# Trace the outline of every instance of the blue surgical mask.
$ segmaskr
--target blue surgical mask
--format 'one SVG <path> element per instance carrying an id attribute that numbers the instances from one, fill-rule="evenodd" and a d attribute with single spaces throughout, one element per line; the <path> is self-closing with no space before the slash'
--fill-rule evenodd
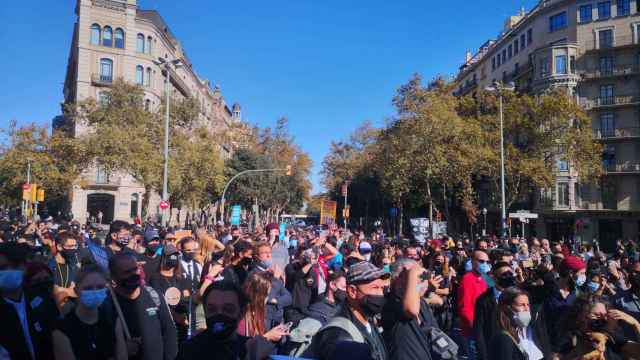
<path id="1" fill-rule="evenodd" d="M 107 288 L 92 290 L 84 290 L 80 291 L 80 301 L 85 307 L 89 308 L 94 309 L 98 307 L 103 303 L 106 298 L 107 294 Z"/>
<path id="2" fill-rule="evenodd" d="M 578 287 L 579 287 L 583 286 L 586 282 L 586 275 L 580 275 L 576 278 L 575 282 Z"/>
<path id="3" fill-rule="evenodd" d="M 595 282 L 590 281 L 590 282 L 587 283 L 587 286 L 590 292 L 594 293 L 597 292 L 600 287 L 600 284 Z"/>
<path id="4" fill-rule="evenodd" d="M 289 241 L 289 245 L 290 249 L 291 247 L 295 249 L 297 248 L 298 243 L 297 239 L 290 239 Z"/>
<path id="5" fill-rule="evenodd" d="M 471 259 L 470 259 L 465 262 L 464 267 L 465 272 L 468 272 L 472 270 L 472 263 Z"/>
<path id="6" fill-rule="evenodd" d="M 19 288 L 22 286 L 23 276 L 23 270 L 4 270 L 0 272 L 0 289 L 5 290 L 14 290 Z"/>
<path id="7" fill-rule="evenodd" d="M 390 270 L 390 266 L 389 264 L 385 264 L 383 267 L 383 270 L 388 273 L 392 272 Z"/>
<path id="8" fill-rule="evenodd" d="M 481 263 L 478 268 L 478 271 L 482 274 L 486 274 L 490 272 L 491 270 L 491 265 L 487 263 Z"/>
<path id="9" fill-rule="evenodd" d="M 259 266 L 264 268 L 266 269 L 270 269 L 272 267 L 273 263 L 271 259 L 267 260 L 260 261 Z"/>

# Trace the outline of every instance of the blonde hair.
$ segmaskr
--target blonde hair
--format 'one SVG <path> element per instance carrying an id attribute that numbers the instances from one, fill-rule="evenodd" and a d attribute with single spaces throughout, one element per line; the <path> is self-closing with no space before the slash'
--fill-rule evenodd
<path id="1" fill-rule="evenodd" d="M 223 251 L 225 248 L 225 246 L 211 234 L 206 231 L 201 229 L 196 231 L 196 235 L 201 245 L 200 249 L 200 253 L 197 259 L 203 263 L 210 261 L 212 253 L 217 252 Z"/>

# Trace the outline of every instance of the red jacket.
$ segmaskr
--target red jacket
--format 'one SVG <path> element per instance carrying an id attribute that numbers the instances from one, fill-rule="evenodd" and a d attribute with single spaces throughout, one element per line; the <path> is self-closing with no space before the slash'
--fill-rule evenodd
<path id="1" fill-rule="evenodd" d="M 460 326 L 462 335 L 466 337 L 472 336 L 473 332 L 474 312 L 476 300 L 487 290 L 487 285 L 482 276 L 474 271 L 470 271 L 463 276 L 458 290 L 457 299 L 457 309 L 460 320 Z"/>

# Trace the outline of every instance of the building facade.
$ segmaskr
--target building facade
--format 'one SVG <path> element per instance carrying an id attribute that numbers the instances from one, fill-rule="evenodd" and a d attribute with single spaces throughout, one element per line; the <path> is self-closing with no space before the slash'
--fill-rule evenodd
<path id="1" fill-rule="evenodd" d="M 63 93 L 65 104 L 72 104 L 90 98 L 100 101 L 106 101 L 110 87 L 117 78 L 142 86 L 145 94 L 144 106 L 147 111 L 157 111 L 165 95 L 166 67 L 160 62 L 159 57 L 170 62 L 179 60 L 181 66 L 170 68 L 170 92 L 173 98 L 192 97 L 198 100 L 201 106 L 197 121 L 199 126 L 203 126 L 214 132 L 231 128 L 241 120 L 240 106 L 235 103 L 232 110 L 226 104 L 218 86 L 211 87 L 209 82 L 198 76 L 180 43 L 174 36 L 157 11 L 138 9 L 137 0 L 77 0 L 76 9 L 77 20 L 74 28 Z M 98 159 L 93 167 L 85 172 L 75 184 L 71 196 L 71 210 L 77 220 L 84 221 L 89 217 L 97 217 L 101 212 L 103 223 L 118 219 L 131 221 L 142 214 L 142 200 L 145 190 L 131 175 L 121 172 L 108 174 L 100 167 Z M 66 127 L 76 136 L 90 130 L 80 122 L 74 123 L 72 119 L 57 117 L 54 121 L 54 127 Z M 159 194 L 150 194 L 150 209 L 153 215 L 160 200 Z M 219 147 L 223 158 L 230 156 L 232 145 Z"/>
<path id="2" fill-rule="evenodd" d="M 598 184 L 583 183 L 571 164 L 563 161 L 557 161 L 555 188 L 541 190 L 532 208 L 541 215 L 535 224 L 536 235 L 555 239 L 574 238 L 584 241 L 598 239 L 605 250 L 610 250 L 617 239 L 628 238 L 637 239 L 640 231 L 640 0 L 544 0 L 526 14 L 523 9 L 519 14 L 508 19 L 498 38 L 487 41 L 474 56 L 468 53 L 457 77 L 460 84 L 457 95 L 465 95 L 486 87 L 497 81 L 515 84 L 517 91 L 536 94 L 553 87 L 565 87 L 591 116 L 594 138 L 605 146 L 602 159 L 605 174 Z"/>

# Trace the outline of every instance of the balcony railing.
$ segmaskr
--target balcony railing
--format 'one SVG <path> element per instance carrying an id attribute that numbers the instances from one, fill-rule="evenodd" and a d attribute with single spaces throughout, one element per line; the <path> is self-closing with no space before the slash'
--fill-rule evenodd
<path id="1" fill-rule="evenodd" d="M 625 47 L 636 46 L 639 44 L 638 40 L 632 35 L 614 36 L 610 41 L 605 39 L 601 42 L 597 32 L 595 38 L 585 42 L 583 47 L 585 51 L 602 51 Z"/>
<path id="2" fill-rule="evenodd" d="M 640 137 L 640 127 L 625 127 L 627 128 L 604 129 L 598 129 L 594 130 L 594 138 L 599 139 L 610 139 L 629 138 Z"/>
<path id="3" fill-rule="evenodd" d="M 607 173 L 640 173 L 640 161 L 636 160 L 629 161 L 620 161 L 605 163 L 604 166 Z"/>
<path id="4" fill-rule="evenodd" d="M 610 68 L 600 69 L 593 69 L 587 70 L 582 73 L 583 78 L 586 80 L 596 79 L 609 77 L 624 76 L 635 75 L 640 74 L 640 67 L 637 63 L 632 65 L 620 65 L 614 66 Z"/>
<path id="5" fill-rule="evenodd" d="M 474 78 L 473 80 L 467 82 L 461 85 L 460 87 L 455 93 L 456 96 L 463 96 L 473 89 L 477 86 L 477 82 Z"/>
<path id="6" fill-rule="evenodd" d="M 104 86 L 111 86 L 113 82 L 113 76 L 111 75 L 97 74 L 93 74 L 92 77 L 92 81 L 95 85 Z"/>
<path id="7" fill-rule="evenodd" d="M 640 96 L 636 95 L 621 95 L 617 96 L 613 96 L 599 97 L 594 100 L 587 99 L 581 100 L 581 105 L 587 110 L 599 108 L 609 108 L 614 107 L 640 104 Z"/>

